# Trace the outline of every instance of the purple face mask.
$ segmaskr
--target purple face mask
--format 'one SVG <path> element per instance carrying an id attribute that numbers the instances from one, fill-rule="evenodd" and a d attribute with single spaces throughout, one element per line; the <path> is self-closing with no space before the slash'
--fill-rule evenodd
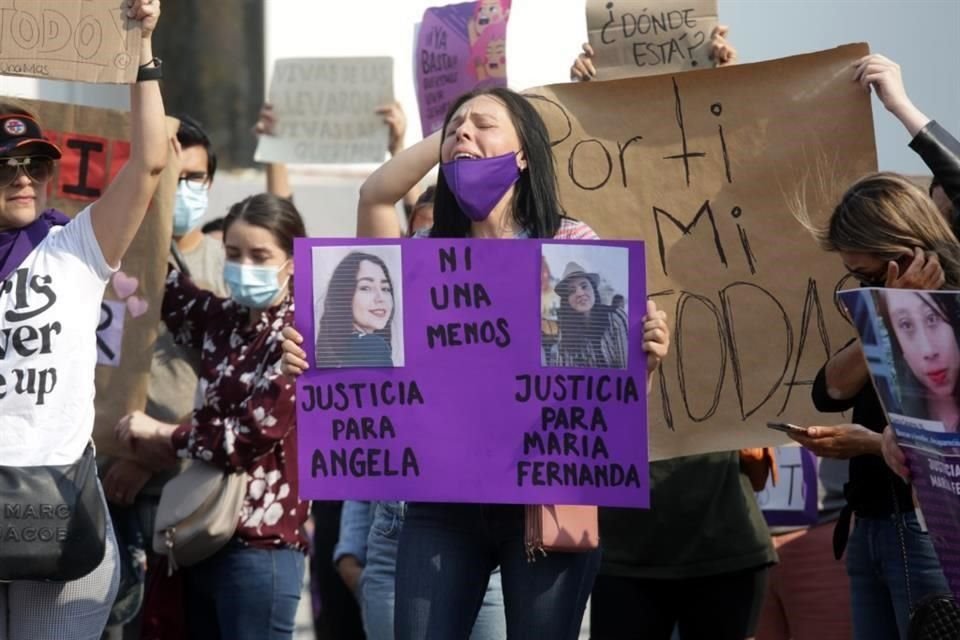
<path id="1" fill-rule="evenodd" d="M 460 158 L 440 165 L 445 180 L 461 209 L 473 222 L 480 222 L 485 220 L 506 192 L 516 183 L 520 176 L 520 171 L 516 161 L 516 153 L 512 152 L 500 156 L 478 159 Z"/>

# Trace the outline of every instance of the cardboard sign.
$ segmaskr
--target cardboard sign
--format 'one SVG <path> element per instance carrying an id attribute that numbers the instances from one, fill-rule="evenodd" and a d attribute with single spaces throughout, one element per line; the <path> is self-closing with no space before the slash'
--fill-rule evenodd
<path id="1" fill-rule="evenodd" d="M 650 295 L 669 315 L 674 339 L 651 401 L 651 459 L 786 443 L 787 437 L 764 427 L 767 420 L 785 419 L 797 424 L 815 424 L 821 419 L 811 404 L 809 387 L 829 355 L 846 341 L 850 330 L 834 304 L 833 291 L 845 274 L 838 257 L 823 252 L 791 214 L 791 203 L 804 193 L 810 211 L 829 213 L 848 184 L 877 167 L 869 94 L 852 80 L 851 63 L 868 52 L 866 45 L 848 45 L 834 50 L 750 65 L 613 81 L 552 85 L 527 92 L 545 118 L 553 144 L 562 203 L 568 215 L 587 221 L 602 238 L 642 239 L 648 243 L 647 266 Z"/>
<path id="2" fill-rule="evenodd" d="M 334 240 L 298 239 L 295 244 L 296 323 L 304 334 L 311 367 L 297 381 L 298 453 L 302 498 L 501 503 L 591 504 L 648 507 L 649 478 L 646 445 L 646 359 L 642 347 L 642 318 L 645 312 L 644 246 L 636 242 L 590 242 L 467 240 Z M 552 293 L 558 297 L 555 327 L 543 322 Z"/>
<path id="3" fill-rule="evenodd" d="M 381 163 L 387 150 L 388 131 L 376 109 L 393 101 L 393 58 L 299 58 L 301 59 L 277 59 L 270 87 L 270 99 L 277 117 L 277 130 L 275 136 L 260 136 L 255 158 L 259 162 L 308 163 Z"/>
<path id="4" fill-rule="evenodd" d="M 97 336 L 98 362 L 96 373 L 96 416 L 94 434 L 98 455 L 124 455 L 121 445 L 114 438 L 113 430 L 118 420 L 131 411 L 144 409 L 153 346 L 159 321 L 171 232 L 173 204 L 178 174 L 178 168 L 171 162 L 164 171 L 140 229 L 107 287 L 101 307 L 101 321 Z M 37 115 L 46 135 L 61 148 L 63 154 L 56 173 L 48 184 L 48 206 L 59 209 L 72 216 L 98 198 L 129 156 L 129 114 L 111 110 L 40 101 L 20 100 Z M 168 130 L 172 139 L 177 129 L 177 120 L 168 117 Z"/>
<path id="5" fill-rule="evenodd" d="M 138 22 L 128 19 L 126 2 L 121 0 L 32 0 L 28 2 L 13 0 L 0 0 L 0 74 L 99 83 L 134 83 L 137 75 L 140 54 L 141 30 Z"/>
<path id="6" fill-rule="evenodd" d="M 772 473 L 763 491 L 757 493 L 757 501 L 769 526 L 808 526 L 816 523 L 818 519 L 818 509 L 817 458 L 809 451 L 797 446 L 776 447 L 776 460 L 779 471 L 779 482 L 774 486 Z"/>
<path id="7" fill-rule="evenodd" d="M 477 1 L 429 8 L 424 13 L 417 36 L 415 51 L 415 84 L 424 138 L 442 127 L 444 117 L 451 104 L 461 95 L 481 86 L 507 86 L 506 36 L 511 0 L 475 0 Z"/>
<path id="8" fill-rule="evenodd" d="M 586 12 L 589 42 L 594 52 L 593 62 L 597 71 L 596 79 L 603 80 L 709 68 L 714 65 L 710 58 L 710 35 L 718 24 L 717 0 L 657 0 L 653 2 L 634 0 L 587 0 Z"/>
<path id="9" fill-rule="evenodd" d="M 955 391 L 960 375 L 960 292 L 914 291 L 899 289 L 859 289 L 840 293 L 858 332 L 873 382 L 899 444 L 906 455 L 916 496 L 942 568 L 955 597 L 960 597 L 960 419 L 960 404 Z"/>

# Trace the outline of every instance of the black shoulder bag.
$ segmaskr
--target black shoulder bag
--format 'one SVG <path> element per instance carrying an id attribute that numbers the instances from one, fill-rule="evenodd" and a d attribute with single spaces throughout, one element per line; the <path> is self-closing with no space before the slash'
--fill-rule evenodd
<path id="1" fill-rule="evenodd" d="M 910 620 L 907 636 L 907 640 L 957 640 L 960 636 L 960 611 L 951 594 L 936 594 L 928 596 L 915 603 L 912 596 L 905 536 L 903 515 L 900 510 L 895 489 L 891 483 L 891 489 L 895 513 L 898 538 L 902 554 L 906 590 L 910 612 Z"/>
<path id="2" fill-rule="evenodd" d="M 73 464 L 23 467 L 0 466 L 0 581 L 33 580 L 62 582 L 78 579 L 92 572 L 102 561 L 105 553 L 106 511 L 98 485 L 94 446 L 88 444 L 82 456 Z"/>

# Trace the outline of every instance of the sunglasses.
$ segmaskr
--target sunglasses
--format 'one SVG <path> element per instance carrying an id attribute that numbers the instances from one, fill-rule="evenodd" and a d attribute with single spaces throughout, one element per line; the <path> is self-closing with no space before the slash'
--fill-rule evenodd
<path id="1" fill-rule="evenodd" d="M 55 160 L 45 156 L 30 156 L 26 157 L 14 157 L 0 158 L 0 188 L 7 188 L 15 182 L 21 170 L 32 181 L 39 184 L 46 183 L 52 176 L 55 165 Z"/>

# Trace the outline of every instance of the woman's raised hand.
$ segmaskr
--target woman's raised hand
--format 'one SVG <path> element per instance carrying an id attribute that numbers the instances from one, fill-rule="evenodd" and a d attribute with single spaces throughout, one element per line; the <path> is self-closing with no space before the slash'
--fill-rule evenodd
<path id="1" fill-rule="evenodd" d="M 281 363 L 281 370 L 282 374 L 290 377 L 297 377 L 303 373 L 309 366 L 306 360 L 306 354 L 300 346 L 303 342 L 303 337 L 297 330 L 290 326 L 286 326 L 281 332 L 284 338 L 281 346 L 283 353 Z"/>
<path id="2" fill-rule="evenodd" d="M 709 58 L 714 61 L 717 67 L 728 66 L 736 63 L 737 51 L 726 38 L 729 31 L 729 26 L 719 25 L 711 31 L 710 48 L 711 50 Z"/>
<path id="3" fill-rule="evenodd" d="M 652 300 L 647 300 L 647 312 L 644 318 L 643 348 L 647 358 L 647 367 L 648 373 L 652 373 L 666 356 L 669 350 L 670 340 L 670 334 L 666 312 L 658 309 L 656 303 Z"/>
<path id="4" fill-rule="evenodd" d="M 160 7 L 160 0 L 127 0 L 127 15 L 130 19 L 141 22 L 142 38 L 150 38 L 157 25 L 158 20 L 161 12 Z"/>
<path id="5" fill-rule="evenodd" d="M 275 135 L 275 132 L 277 120 L 271 104 L 265 102 L 261 107 L 257 121 L 253 128 L 253 133 L 258 136 L 263 135 Z"/>
<path id="6" fill-rule="evenodd" d="M 588 42 L 582 45 L 583 52 L 578 55 L 570 69 L 570 77 L 571 81 L 586 81 L 590 80 L 596 76 L 596 69 L 592 61 L 594 54 L 592 47 Z"/>
<path id="7" fill-rule="evenodd" d="M 871 87 L 884 107 L 900 121 L 913 137 L 931 120 L 917 109 L 907 95 L 902 77 L 900 65 L 880 54 L 872 54 L 859 59 L 854 65 L 854 81 L 859 82 L 868 92 Z"/>
<path id="8" fill-rule="evenodd" d="M 925 252 L 920 248 L 914 248 L 912 261 L 901 274 L 901 268 L 897 261 L 889 261 L 886 280 L 886 287 L 891 288 L 928 290 L 936 290 L 941 288 L 945 282 L 945 275 L 937 255 L 932 252 Z"/>

